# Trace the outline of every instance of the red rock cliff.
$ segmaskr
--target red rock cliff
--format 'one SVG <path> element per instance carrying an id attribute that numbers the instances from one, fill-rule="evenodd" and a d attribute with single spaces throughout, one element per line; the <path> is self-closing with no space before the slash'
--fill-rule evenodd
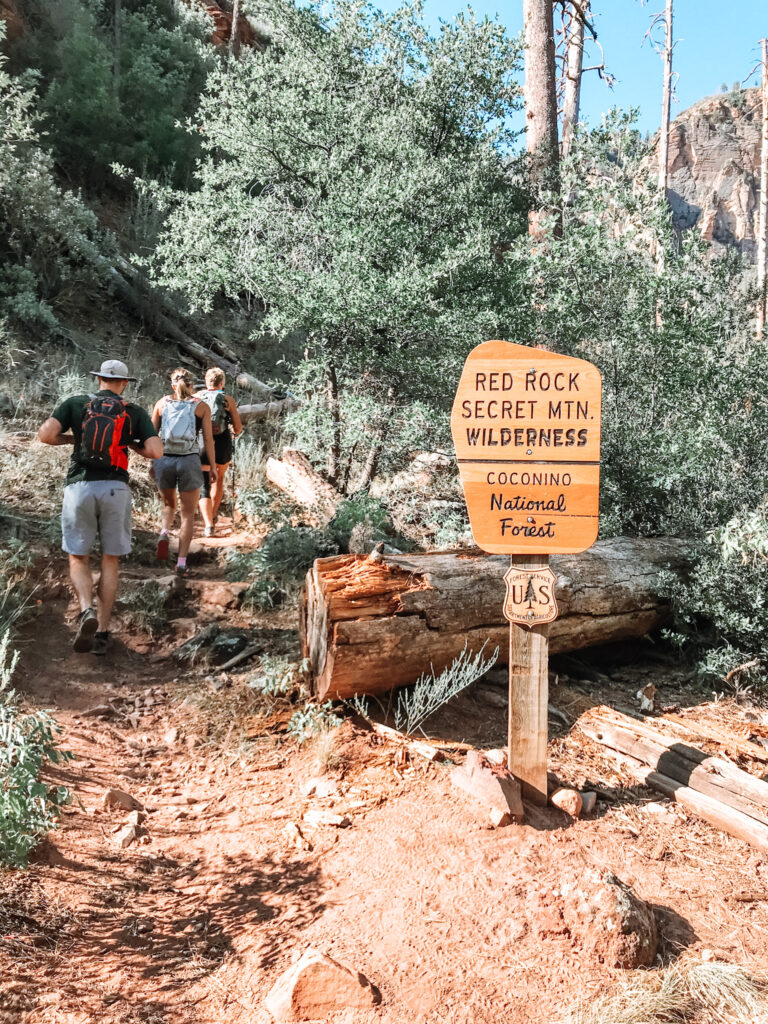
<path id="1" fill-rule="evenodd" d="M 668 198 L 673 211 L 676 224 L 681 230 L 696 225 L 708 241 L 724 245 L 735 245 L 754 259 L 758 211 L 760 140 L 760 100 L 757 88 L 704 98 L 676 117 L 670 131 Z"/>

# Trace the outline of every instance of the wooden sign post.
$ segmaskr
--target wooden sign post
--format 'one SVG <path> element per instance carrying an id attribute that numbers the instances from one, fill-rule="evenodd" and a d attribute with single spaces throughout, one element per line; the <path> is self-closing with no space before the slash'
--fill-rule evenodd
<path id="1" fill-rule="evenodd" d="M 548 624 L 556 618 L 555 575 L 548 565 L 550 553 L 575 553 L 590 548 L 598 533 L 601 385 L 599 370 L 590 362 L 502 341 L 490 341 L 477 346 L 466 360 L 452 410 L 451 428 L 473 534 L 479 547 L 489 552 L 511 554 L 504 613 L 510 621 L 508 768 L 521 781 L 524 797 L 546 804 L 548 672 Z"/>

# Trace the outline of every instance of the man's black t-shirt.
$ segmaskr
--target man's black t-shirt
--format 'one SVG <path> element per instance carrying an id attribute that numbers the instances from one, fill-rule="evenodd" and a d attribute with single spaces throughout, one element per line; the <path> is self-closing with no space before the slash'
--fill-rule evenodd
<path id="1" fill-rule="evenodd" d="M 52 416 L 61 424 L 63 433 L 71 430 L 75 439 L 74 449 L 66 479 L 66 484 L 83 481 L 106 480 L 121 480 L 127 483 L 129 479 L 128 471 L 116 468 L 106 469 L 96 469 L 82 465 L 80 461 L 80 445 L 82 429 L 82 423 L 86 408 L 93 395 L 76 395 L 66 399 L 53 411 Z M 126 402 L 126 418 L 122 432 L 121 445 L 127 457 L 127 445 L 132 444 L 143 445 L 148 439 L 158 435 L 146 410 L 133 403 Z M 105 389 L 98 392 L 99 396 L 112 396 L 115 392 Z"/>

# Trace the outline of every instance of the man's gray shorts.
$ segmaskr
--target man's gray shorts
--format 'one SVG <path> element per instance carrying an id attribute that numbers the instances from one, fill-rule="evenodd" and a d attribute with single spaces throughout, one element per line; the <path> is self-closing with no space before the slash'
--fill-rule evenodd
<path id="1" fill-rule="evenodd" d="M 177 489 L 181 492 L 193 491 L 203 487 L 203 475 L 200 457 L 196 452 L 191 454 L 181 456 L 165 455 L 154 462 L 156 484 L 160 490 Z"/>
<path id="2" fill-rule="evenodd" d="M 62 548 L 67 553 L 80 556 L 89 554 L 98 535 L 101 542 L 102 554 L 117 556 L 131 553 L 131 492 L 128 484 L 122 481 L 97 480 L 72 483 L 65 487 L 61 514 L 62 534 Z"/>

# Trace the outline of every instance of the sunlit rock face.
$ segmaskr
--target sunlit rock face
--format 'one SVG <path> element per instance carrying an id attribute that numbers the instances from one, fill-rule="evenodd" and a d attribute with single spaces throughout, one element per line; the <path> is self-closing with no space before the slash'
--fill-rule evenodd
<path id="1" fill-rule="evenodd" d="M 761 113 L 759 92 L 756 88 L 707 97 L 674 118 L 670 131 L 668 196 L 677 229 L 684 230 L 695 225 L 705 239 L 716 245 L 734 245 L 750 259 L 755 257 L 758 216 Z"/>

